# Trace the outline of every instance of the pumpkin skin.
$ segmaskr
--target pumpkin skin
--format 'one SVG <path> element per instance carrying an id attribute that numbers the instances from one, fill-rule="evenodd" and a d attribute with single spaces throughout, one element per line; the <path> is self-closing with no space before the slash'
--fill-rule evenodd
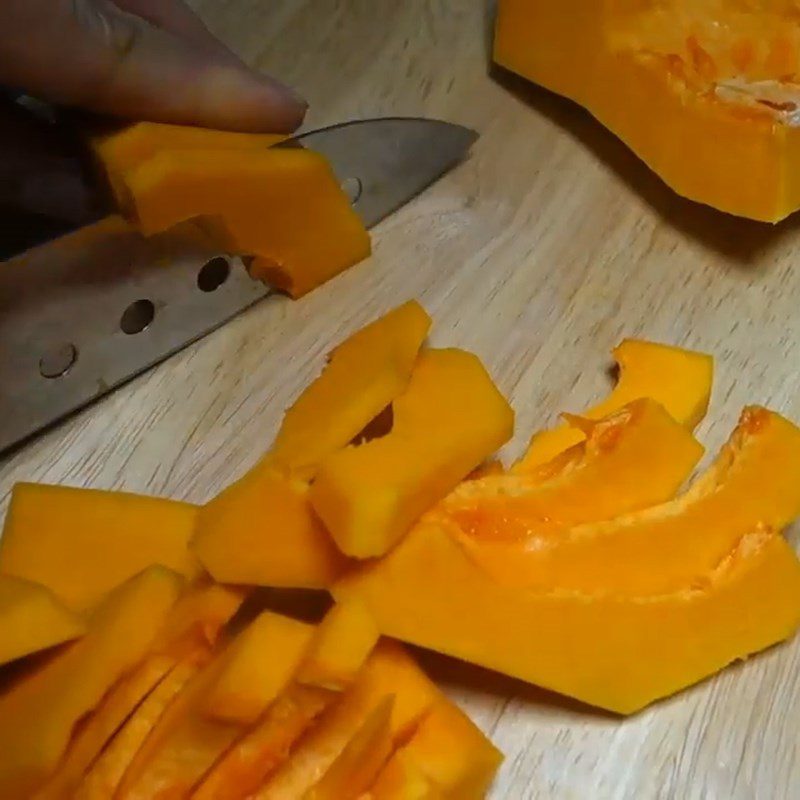
<path id="1" fill-rule="evenodd" d="M 741 3 L 731 0 L 669 0 L 665 2 L 597 2 L 593 0 L 499 0 L 493 55 L 497 64 L 579 103 L 617 135 L 678 194 L 735 215 L 775 223 L 800 207 L 800 134 L 795 115 L 800 103 L 800 90 L 797 83 L 800 47 L 793 7 L 785 2 Z"/>

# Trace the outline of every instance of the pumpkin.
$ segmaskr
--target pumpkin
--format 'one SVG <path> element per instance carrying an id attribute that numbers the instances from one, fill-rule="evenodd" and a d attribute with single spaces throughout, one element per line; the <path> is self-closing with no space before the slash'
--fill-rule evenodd
<path id="1" fill-rule="evenodd" d="M 384 766 L 369 790 L 364 796 L 365 800 L 441 800 L 444 796 L 426 776 L 422 770 L 406 752 L 406 748 L 399 748 L 391 757 Z"/>
<path id="2" fill-rule="evenodd" d="M 332 590 L 339 601 L 358 600 L 367 606 L 383 633 L 501 672 L 615 712 L 628 714 L 697 682 L 732 663 L 789 637 L 800 623 L 800 562 L 780 534 L 760 529 L 743 537 L 722 563 L 690 585 L 666 594 L 644 597 L 603 592 L 594 594 L 553 589 L 522 589 L 498 583 L 469 557 L 454 537 L 437 524 L 419 524 L 387 557 L 364 566 L 340 581 Z"/>
<path id="3" fill-rule="evenodd" d="M 497 389 L 477 357 L 462 350 L 427 350 L 421 354 L 406 391 L 393 402 L 393 427 L 387 435 L 359 445 L 352 445 L 332 454 L 322 462 L 311 489 L 311 503 L 341 551 L 350 556 L 365 558 L 382 554 L 397 542 L 419 516 L 510 438 L 513 428 L 513 411 Z"/>
<path id="4" fill-rule="evenodd" d="M 360 668 L 379 639 L 379 632 L 369 613 L 358 603 L 334 605 L 321 622 L 296 677 L 300 683 L 341 691 L 351 684 L 356 677 Z"/>
<path id="5" fill-rule="evenodd" d="M 261 150 L 164 150 L 126 174 L 126 188 L 134 208 L 136 221 L 143 234 L 149 237 L 190 219 L 207 218 L 207 228 L 221 247 L 235 254 L 255 256 L 249 268 L 252 275 L 297 298 L 371 254 L 370 237 L 323 156 L 300 148 L 272 148 Z"/>
<path id="6" fill-rule="evenodd" d="M 297 671 L 313 638 L 314 630 L 312 626 L 273 612 L 264 611 L 236 638 L 223 658 L 220 672 L 203 700 L 203 712 L 214 719 L 234 723 L 252 724 L 259 718 L 266 708 L 286 687 Z"/>
<path id="7" fill-rule="evenodd" d="M 596 420 L 605 417 L 633 400 L 646 397 L 658 402 L 674 419 L 692 429 L 704 418 L 708 407 L 713 381 L 713 359 L 706 354 L 642 340 L 626 339 L 614 349 L 613 354 L 619 373 L 617 385 L 607 398 L 597 405 L 581 412 L 582 417 Z M 549 461 L 557 455 L 585 438 L 585 433 L 579 426 L 564 424 L 559 427 L 538 432 L 532 437 L 525 455 L 512 469 L 516 472 L 526 472 Z"/>
<path id="8" fill-rule="evenodd" d="M 797 166 L 800 155 L 798 63 L 800 44 L 793 3 L 744 3 L 733 0 L 678 0 L 608 3 L 591 0 L 499 0 L 493 59 L 500 65 L 581 104 L 624 142 L 678 194 L 736 215 L 771 222 L 781 220 L 800 206 L 800 181 Z"/>
<path id="9" fill-rule="evenodd" d="M 105 124 L 86 131 L 88 144 L 99 167 L 105 176 L 120 208 L 130 211 L 131 200 L 126 189 L 127 175 L 158 153 L 177 150 L 207 150 L 212 158 L 214 151 L 230 149 L 259 151 L 284 140 L 285 136 L 273 134 L 258 134 L 222 131 L 192 126 L 142 121 L 131 124 Z"/>
<path id="10" fill-rule="evenodd" d="M 465 544 L 474 543 L 477 548 L 490 544 L 528 542 L 546 543 L 560 540 L 571 528 L 582 523 L 607 519 L 670 500 L 693 471 L 704 451 L 689 430 L 675 421 L 653 400 L 640 398 L 598 422 L 570 416 L 570 422 L 589 437 L 549 463 L 529 472 L 493 475 L 463 483 L 428 514 L 445 516 L 454 521 L 463 533 Z M 642 480 L 643 469 L 647 471 L 647 480 Z"/>
<path id="11" fill-rule="evenodd" d="M 565 591 L 602 592 L 641 596 L 668 593 L 690 585 L 701 585 L 705 575 L 731 553 L 742 538 L 762 525 L 780 531 L 800 514 L 800 486 L 795 477 L 800 469 L 800 429 L 776 413 L 755 407 L 744 410 L 739 424 L 713 465 L 678 499 L 610 519 L 599 516 L 580 525 L 566 526 L 556 535 L 545 529 L 532 527 L 530 536 L 511 543 L 482 547 L 474 537 L 466 537 L 469 553 L 498 581 L 516 586 L 557 587 Z M 554 504 L 551 511 L 558 514 L 558 506 Z"/>
<path id="12" fill-rule="evenodd" d="M 430 326 L 430 318 L 418 303 L 410 300 L 354 333 L 332 351 L 326 368 L 287 411 L 270 452 L 251 471 L 204 506 L 199 513 L 192 548 L 205 567 L 218 581 L 304 588 L 325 588 L 340 574 L 346 563 L 308 503 L 308 480 L 314 477 L 322 460 L 348 444 L 405 389 Z"/>
<path id="13" fill-rule="evenodd" d="M 185 503 L 124 493 L 38 484 L 19 483 L 14 487 L 0 542 L 0 573 L 37 582 L 47 587 L 65 604 L 74 609 L 90 609 L 111 590 L 152 564 L 161 564 L 190 579 L 198 575 L 201 568 L 187 547 L 195 522 L 195 507 Z"/>
<path id="14" fill-rule="evenodd" d="M 14 685 L 0 697 L 0 778 L 0 796 L 13 800 L 26 797 L 51 774 L 65 751 L 75 724 L 99 704 L 104 694 L 128 671 L 136 667 L 146 655 L 181 589 L 181 579 L 177 574 L 162 567 L 150 567 L 112 592 L 91 615 L 85 636 L 67 648 L 22 674 Z"/>
<path id="15" fill-rule="evenodd" d="M 44 586 L 22 579 L 0 575 L 0 665 L 74 639 L 83 634 L 86 628 L 83 619 L 68 609 Z"/>

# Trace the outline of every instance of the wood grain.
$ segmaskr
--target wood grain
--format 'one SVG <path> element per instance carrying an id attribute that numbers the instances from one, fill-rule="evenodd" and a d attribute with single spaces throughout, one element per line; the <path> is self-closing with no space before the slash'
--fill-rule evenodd
<path id="1" fill-rule="evenodd" d="M 471 159 L 374 231 L 375 256 L 301 302 L 271 299 L 0 463 L 0 493 L 22 479 L 127 489 L 203 501 L 247 468 L 270 441 L 283 410 L 319 369 L 330 344 L 405 298 L 418 297 L 435 317 L 434 342 L 466 347 L 479 353 L 517 410 L 517 435 L 505 455 L 516 455 L 535 428 L 551 423 L 562 409 L 579 409 L 607 391 L 609 351 L 623 336 L 638 335 L 713 352 L 718 360 L 712 411 L 700 434 L 712 450 L 722 441 L 745 403 L 760 402 L 800 420 L 800 271 L 797 267 L 800 217 L 773 228 L 727 217 L 678 198 L 582 110 L 510 76 L 488 72 L 491 7 L 464 0 L 195 0 L 208 25 L 251 62 L 291 83 L 312 103 L 307 127 L 363 116 L 418 113 L 470 125 L 482 134 Z M 429 655 L 424 661 L 508 756 L 491 797 L 563 800 L 592 798 L 783 799 L 800 794 L 799 739 L 800 637 L 625 721 L 584 709 L 528 686 Z"/>

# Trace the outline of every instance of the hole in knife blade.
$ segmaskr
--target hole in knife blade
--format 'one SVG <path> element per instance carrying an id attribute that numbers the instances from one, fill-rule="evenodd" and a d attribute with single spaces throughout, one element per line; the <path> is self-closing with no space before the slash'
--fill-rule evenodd
<path id="1" fill-rule="evenodd" d="M 44 354 L 39 361 L 39 369 L 42 376 L 48 379 L 54 379 L 64 376 L 76 362 L 78 353 L 74 344 L 70 343 L 66 343 L 55 348 Z"/>
<path id="2" fill-rule="evenodd" d="M 155 307 L 151 300 L 145 299 L 139 299 L 128 306 L 123 313 L 120 322 L 120 327 L 123 332 L 129 335 L 137 334 L 145 330 L 153 320 L 155 315 Z"/>
<path id="3" fill-rule="evenodd" d="M 340 185 L 342 190 L 347 196 L 353 205 L 357 203 L 362 193 L 363 189 L 362 183 L 360 179 L 356 177 L 349 177 L 342 181 Z"/>
<path id="4" fill-rule="evenodd" d="M 222 257 L 216 257 L 207 262 L 200 270 L 197 277 L 197 285 L 200 290 L 207 293 L 215 291 L 226 282 L 230 273 L 230 266 L 227 260 Z"/>

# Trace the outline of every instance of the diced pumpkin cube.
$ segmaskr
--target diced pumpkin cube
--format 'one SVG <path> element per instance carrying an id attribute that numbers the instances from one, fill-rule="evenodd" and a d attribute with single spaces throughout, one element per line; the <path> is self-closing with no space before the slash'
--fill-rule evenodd
<path id="1" fill-rule="evenodd" d="M 66 749 L 76 723 L 99 704 L 107 691 L 127 672 L 135 668 L 151 647 L 159 629 L 178 596 L 182 584 L 179 576 L 163 567 L 151 567 L 131 579 L 110 594 L 91 616 L 86 636 L 20 678 L 0 699 L 0 796 L 8 799 L 28 796 L 52 773 Z"/>
<path id="2" fill-rule="evenodd" d="M 86 628 L 84 620 L 64 606 L 46 586 L 23 579 L 0 574 L 0 665 L 76 638 L 82 635 Z"/>
<path id="3" fill-rule="evenodd" d="M 510 437 L 513 429 L 513 412 L 478 359 L 470 353 L 454 350 L 428 350 L 420 356 L 407 390 L 394 401 L 394 423 L 391 431 L 383 437 L 338 451 L 324 460 L 311 489 L 311 502 L 342 552 L 354 557 L 365 558 L 383 554 L 401 538 L 422 513 L 439 500 Z"/>
<path id="4" fill-rule="evenodd" d="M 195 507 L 186 503 L 125 493 L 38 484 L 20 483 L 14 487 L 0 543 L 0 573 L 20 577 L 43 584 L 68 606 L 78 609 L 90 608 L 121 583 L 152 564 L 161 564 L 191 579 L 198 574 L 199 565 L 187 548 L 195 521 Z"/>
<path id="5" fill-rule="evenodd" d="M 317 628 L 308 653 L 297 675 L 297 680 L 302 683 L 334 690 L 343 690 L 353 682 L 379 638 L 378 628 L 366 609 L 358 603 L 334 604 Z"/>

